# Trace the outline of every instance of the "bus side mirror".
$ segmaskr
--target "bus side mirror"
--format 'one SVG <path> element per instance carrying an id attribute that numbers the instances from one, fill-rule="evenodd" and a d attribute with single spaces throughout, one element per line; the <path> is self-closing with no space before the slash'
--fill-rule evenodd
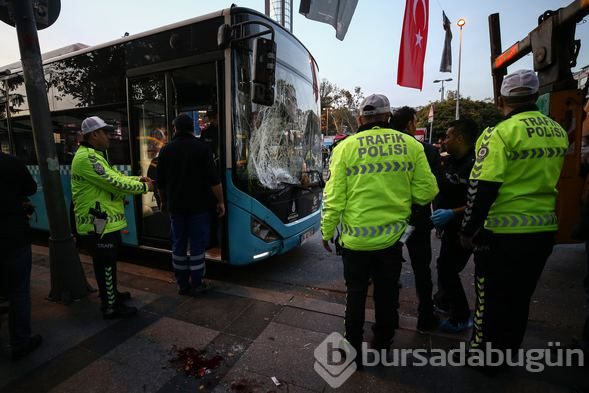
<path id="1" fill-rule="evenodd" d="M 259 38 L 254 41 L 254 48 L 253 52 L 254 58 L 253 64 L 252 97 L 252 101 L 257 104 L 268 106 L 272 106 L 274 102 L 274 89 L 275 79 L 276 57 L 276 43 L 272 40 L 264 38 Z"/>

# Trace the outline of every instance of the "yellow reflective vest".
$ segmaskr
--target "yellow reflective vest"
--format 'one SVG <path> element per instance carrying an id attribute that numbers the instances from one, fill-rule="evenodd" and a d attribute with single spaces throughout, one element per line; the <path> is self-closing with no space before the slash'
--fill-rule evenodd
<path id="1" fill-rule="evenodd" d="M 538 111 L 533 110 L 515 114 L 495 127 L 486 129 L 476 142 L 477 158 L 469 179 L 475 182 L 479 180 L 502 183 L 496 199 L 490 208 L 484 227 L 496 233 L 528 233 L 554 231 L 558 229 L 555 207 L 557 194 L 556 187 L 567 151 L 569 145 L 567 132 L 555 121 Z"/>
<path id="2" fill-rule="evenodd" d="M 329 169 L 330 175 L 324 190 L 321 230 L 324 241 L 332 239 L 337 225 L 341 222 L 340 244 L 344 247 L 353 250 L 380 250 L 391 246 L 397 242 L 404 232 L 410 216 L 412 204 L 424 205 L 432 201 L 438 192 L 436 180 L 429 167 L 422 144 L 411 136 L 389 128 L 373 127 L 346 138 L 333 151 Z"/>
<path id="3" fill-rule="evenodd" d="M 94 216 L 90 213 L 90 209 L 95 209 L 97 201 L 100 205 L 100 210 L 107 214 L 107 223 L 103 233 L 108 233 L 123 229 L 127 226 L 124 211 L 124 197 L 129 194 L 140 194 L 148 192 L 148 187 L 147 183 L 140 182 L 138 177 L 132 177 L 124 175 L 113 168 L 104 156 L 102 152 L 81 144 L 73 158 L 71 184 L 74 207 L 76 227 L 78 234 L 85 235 L 94 231 Z"/>

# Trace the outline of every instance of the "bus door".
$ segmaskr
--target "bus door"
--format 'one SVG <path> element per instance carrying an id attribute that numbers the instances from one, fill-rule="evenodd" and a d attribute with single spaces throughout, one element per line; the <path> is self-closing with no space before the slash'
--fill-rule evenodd
<path id="1" fill-rule="evenodd" d="M 156 175 L 157 159 L 161 147 L 171 140 L 173 132 L 172 120 L 180 113 L 186 113 L 194 119 L 194 132 L 196 136 L 206 135 L 215 156 L 221 156 L 224 139 L 221 134 L 221 126 L 217 121 L 223 118 L 219 108 L 219 71 L 221 64 L 216 62 L 193 65 L 130 79 L 130 113 L 132 132 L 135 137 L 135 163 L 138 167 L 138 175 L 148 176 L 157 181 Z M 139 225 L 141 236 L 140 244 L 163 248 L 169 248 L 169 220 L 166 214 L 161 213 L 158 195 L 150 192 L 141 196 Z M 221 259 L 221 249 L 223 226 L 221 222 L 215 220 L 211 232 L 211 242 L 206 256 L 210 259 Z M 219 170 L 221 174 L 223 161 L 218 158 Z"/>
<path id="2" fill-rule="evenodd" d="M 146 176 L 156 180 L 157 161 L 160 150 L 171 138 L 172 133 L 166 99 L 166 73 L 158 73 L 129 80 L 130 125 L 131 129 L 135 175 Z M 161 247 L 165 245 L 169 238 L 169 217 L 161 212 L 159 196 L 153 192 L 149 192 L 138 197 L 137 224 L 140 235 L 140 244 Z"/>

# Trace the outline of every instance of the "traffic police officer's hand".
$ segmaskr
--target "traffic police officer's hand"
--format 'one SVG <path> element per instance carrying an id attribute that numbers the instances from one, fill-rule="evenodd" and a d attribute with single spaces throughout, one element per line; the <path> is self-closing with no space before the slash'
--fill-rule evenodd
<path id="1" fill-rule="evenodd" d="M 140 180 L 140 182 L 144 182 L 148 184 L 148 190 L 151 192 L 155 191 L 154 190 L 154 182 L 151 178 L 147 177 L 141 177 Z"/>
<path id="2" fill-rule="evenodd" d="M 329 241 L 327 240 L 322 240 L 324 249 L 331 253 L 332 251 L 331 246 L 330 248 Z"/>
<path id="3" fill-rule="evenodd" d="M 433 212 L 433 213 L 431 217 L 432 223 L 433 221 L 434 226 L 439 227 L 443 226 L 447 223 L 453 218 L 455 214 L 453 210 L 451 209 L 438 209 Z"/>

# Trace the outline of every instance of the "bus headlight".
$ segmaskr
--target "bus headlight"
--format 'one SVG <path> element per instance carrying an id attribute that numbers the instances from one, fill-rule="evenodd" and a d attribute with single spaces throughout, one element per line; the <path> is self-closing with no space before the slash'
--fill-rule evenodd
<path id="1" fill-rule="evenodd" d="M 266 242 L 272 242 L 280 239 L 280 237 L 274 230 L 264 223 L 252 217 L 251 224 L 251 231 L 253 235 L 257 237 Z"/>

